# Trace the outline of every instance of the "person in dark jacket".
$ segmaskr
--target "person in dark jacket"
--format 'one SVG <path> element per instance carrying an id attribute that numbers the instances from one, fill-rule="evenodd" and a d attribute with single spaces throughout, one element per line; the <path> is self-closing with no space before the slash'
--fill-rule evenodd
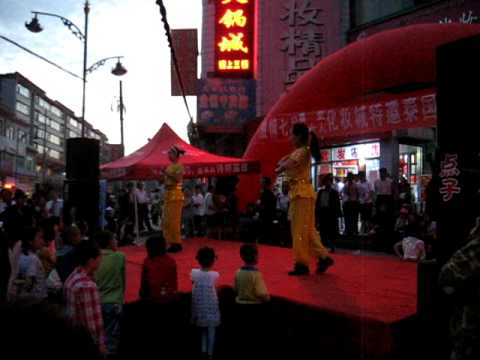
<path id="1" fill-rule="evenodd" d="M 269 177 L 264 177 L 262 180 L 262 188 L 259 203 L 259 218 L 261 229 L 260 238 L 261 242 L 270 243 L 275 239 L 271 239 L 272 230 L 273 222 L 275 218 L 276 214 L 276 206 L 277 200 L 274 194 L 271 189 L 272 182 Z"/>
<path id="2" fill-rule="evenodd" d="M 315 210 L 317 228 L 319 231 L 323 242 L 333 250 L 334 252 L 336 241 L 339 235 L 338 218 L 341 217 L 341 209 L 339 193 L 333 187 L 333 174 L 328 174 L 321 181 L 322 186 L 317 195 Z"/>
<path id="3" fill-rule="evenodd" d="M 57 259 L 56 268 L 60 278 L 63 284 L 68 277 L 75 269 L 77 265 L 76 250 L 81 241 L 81 233 L 78 227 L 72 226 L 65 229 L 62 235 L 62 239 L 63 245 L 57 252 Z"/>

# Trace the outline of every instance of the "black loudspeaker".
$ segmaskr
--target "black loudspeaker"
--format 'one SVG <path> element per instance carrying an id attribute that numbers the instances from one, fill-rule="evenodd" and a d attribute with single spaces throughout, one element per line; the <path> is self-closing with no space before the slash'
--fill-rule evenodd
<path id="1" fill-rule="evenodd" d="M 438 242 L 437 247 L 440 265 L 448 260 L 454 252 L 464 244 L 480 210 L 478 195 L 480 180 L 480 142 L 478 138 L 478 126 L 480 95 L 475 89 L 480 82 L 480 36 L 473 36 L 440 47 L 437 51 L 437 101 L 439 158 L 437 164 L 439 168 L 438 177 Z"/>
<path id="2" fill-rule="evenodd" d="M 99 173 L 99 141 L 94 139 L 82 138 L 67 139 L 66 166 L 66 180 L 64 186 L 64 197 L 65 201 L 64 216 L 66 224 L 86 222 L 88 225 L 90 235 L 97 230 L 99 226 Z"/>
<path id="3" fill-rule="evenodd" d="M 93 180 L 98 181 L 100 172 L 99 169 L 99 141 L 94 139 L 84 138 L 73 138 L 67 140 L 66 155 L 66 176 L 67 180 L 74 180 L 78 181 L 80 180 L 91 181 Z"/>

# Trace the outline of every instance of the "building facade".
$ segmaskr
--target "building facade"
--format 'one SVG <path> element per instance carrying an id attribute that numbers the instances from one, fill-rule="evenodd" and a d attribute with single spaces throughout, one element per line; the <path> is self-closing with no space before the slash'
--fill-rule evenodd
<path id="1" fill-rule="evenodd" d="M 202 77 L 198 95 L 198 116 L 192 142 L 213 152 L 242 155 L 253 133 L 275 104 L 303 74 L 313 67 L 323 58 L 351 43 L 385 30 L 421 23 L 444 23 L 457 22 L 470 24 L 480 22 L 480 2 L 473 0 L 322 0 L 289 0 L 271 1 L 265 0 L 229 1 L 203 0 Z M 316 180 L 320 174 L 331 173 L 342 178 L 350 172 L 366 171 L 370 181 L 376 180 L 380 167 L 385 167 L 394 178 L 403 177 L 409 181 L 418 200 L 421 196 L 421 185 L 428 181 L 431 172 L 429 159 L 433 156 L 436 144 L 436 128 L 399 129 L 377 137 L 373 136 L 343 142 L 323 144 L 322 161 L 314 166 L 312 174 Z M 253 73 L 250 79 L 252 86 L 254 115 L 248 113 L 249 117 L 240 117 L 234 124 L 223 114 L 215 110 L 223 105 L 227 113 L 232 110 L 230 104 L 222 93 L 212 95 L 212 86 L 203 88 L 204 81 L 218 82 L 217 87 L 224 90 L 230 87 L 228 75 L 219 71 L 218 57 L 219 39 L 218 24 L 224 22 L 227 17 L 230 21 L 229 36 L 239 35 L 242 22 L 254 21 L 254 53 Z M 239 3 L 254 3 L 255 13 L 248 18 Z M 271 134 L 282 129 L 267 129 Z M 236 153 L 232 153 L 232 148 L 237 148 Z M 225 3 L 230 7 L 218 6 Z"/>
<path id="2" fill-rule="evenodd" d="M 73 111 L 59 102 L 48 97 L 43 90 L 19 73 L 0 75 L 0 175 L 4 181 L 14 182 L 16 186 L 28 191 L 32 191 L 34 183 L 50 182 L 58 185 L 63 183 L 65 170 L 66 154 L 66 139 L 81 136 L 81 120 L 76 117 Z M 86 136 L 98 139 L 103 147 L 109 141 L 104 134 L 87 123 Z"/>
<path id="3" fill-rule="evenodd" d="M 202 67 L 198 98 L 198 114 L 194 134 L 191 141 L 204 149 L 221 154 L 238 156 L 242 155 L 252 135 L 264 117 L 279 98 L 301 75 L 310 69 L 324 57 L 336 51 L 345 44 L 348 19 L 349 2 L 345 0 L 301 0 L 271 1 L 265 0 L 231 1 L 222 6 L 225 1 L 203 0 L 202 59 Z M 219 54 L 219 42 L 224 36 L 219 36 L 223 31 L 217 24 L 222 21 L 228 31 L 226 35 L 240 31 L 253 33 L 253 40 L 249 47 L 249 53 L 251 57 L 251 76 L 240 77 L 232 71 L 230 80 L 227 73 L 222 75 L 218 68 Z M 238 14 L 242 11 L 241 17 L 236 19 L 232 17 L 226 22 L 228 14 Z M 236 21 L 244 22 L 246 26 L 231 27 Z M 232 93 L 227 89 L 236 89 L 239 94 Z M 252 7 L 253 11 L 249 10 L 248 6 Z"/>

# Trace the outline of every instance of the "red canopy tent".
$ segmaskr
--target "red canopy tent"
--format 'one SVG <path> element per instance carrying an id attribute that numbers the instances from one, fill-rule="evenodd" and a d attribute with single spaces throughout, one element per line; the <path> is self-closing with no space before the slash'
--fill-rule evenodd
<path id="1" fill-rule="evenodd" d="M 101 178 L 109 180 L 155 180 L 159 178 L 161 173 L 170 163 L 168 156 L 168 151 L 174 144 L 187 152 L 181 159 L 181 163 L 185 166 L 185 177 L 190 178 L 200 177 L 227 176 L 251 173 L 258 173 L 260 169 L 257 161 L 215 155 L 199 149 L 183 141 L 165 122 L 152 140 L 140 149 L 127 156 L 110 163 L 101 166 Z"/>
<path id="2" fill-rule="evenodd" d="M 361 138 L 377 138 L 396 129 L 418 127 L 434 127 L 436 123 L 436 59 L 436 49 L 443 44 L 480 33 L 480 26 L 459 24 L 424 24 L 404 27 L 383 32 L 351 44 L 323 59 L 311 70 L 304 74 L 278 101 L 260 125 L 246 150 L 244 158 L 259 160 L 262 167 L 262 176 L 274 176 L 274 169 L 278 160 L 292 150 L 289 138 L 292 125 L 296 122 L 306 122 L 317 134 L 324 144 L 340 143 Z M 258 188 L 258 176 L 244 176 L 239 184 L 240 200 L 250 202 L 249 196 L 254 188 Z"/>

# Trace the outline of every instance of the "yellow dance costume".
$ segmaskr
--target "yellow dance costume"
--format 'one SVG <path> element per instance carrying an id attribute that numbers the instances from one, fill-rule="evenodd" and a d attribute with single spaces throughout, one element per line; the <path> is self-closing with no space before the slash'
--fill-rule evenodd
<path id="1" fill-rule="evenodd" d="M 318 259 L 324 259 L 328 257 L 328 251 L 323 245 L 315 226 L 315 205 L 316 195 L 311 182 L 311 157 L 309 147 L 302 147 L 297 149 L 289 155 L 289 159 L 294 160 L 297 165 L 284 171 L 287 178 L 290 188 L 289 196 L 290 200 L 289 217 L 291 224 L 291 233 L 292 237 L 295 263 L 303 265 L 308 267 L 312 256 Z"/>
<path id="2" fill-rule="evenodd" d="M 182 180 L 177 181 L 176 178 L 179 175 L 183 175 L 184 169 L 182 165 L 177 163 L 168 166 L 165 172 L 166 173 L 164 182 L 166 191 L 165 193 L 163 215 L 162 228 L 164 237 L 168 245 L 177 244 L 181 244 L 181 219 L 184 200 L 184 197 L 182 189 Z"/>

